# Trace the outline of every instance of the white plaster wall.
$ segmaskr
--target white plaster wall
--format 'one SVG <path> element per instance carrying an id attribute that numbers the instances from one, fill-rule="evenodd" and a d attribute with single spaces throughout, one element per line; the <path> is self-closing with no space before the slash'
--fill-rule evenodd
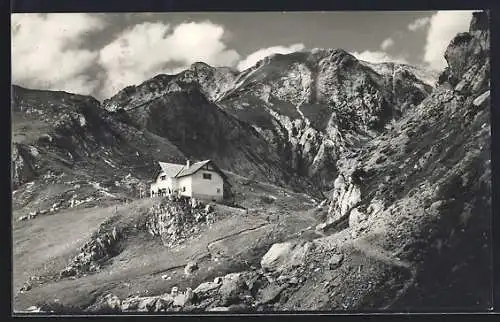
<path id="1" fill-rule="evenodd" d="M 203 169 L 190 176 L 182 177 L 178 179 L 174 178 L 168 178 L 164 180 L 159 179 L 163 173 L 159 175 L 155 183 L 152 184 L 150 188 L 150 193 L 152 190 L 156 194 L 159 189 L 167 188 L 167 194 L 169 187 L 174 193 L 176 189 L 183 196 L 205 199 L 221 201 L 223 198 L 223 187 L 224 181 L 220 174 L 212 170 L 203 170 Z M 210 180 L 203 178 L 203 173 L 210 173 L 212 176 Z M 182 191 L 182 187 L 186 187 L 186 191 Z"/>
<path id="2" fill-rule="evenodd" d="M 177 186 L 179 190 L 179 193 L 184 196 L 192 197 L 192 176 L 186 176 L 178 179 L 178 183 Z M 186 186 L 186 191 L 182 191 L 184 186 L 185 188 Z"/>
<path id="3" fill-rule="evenodd" d="M 176 185 L 176 179 L 172 180 L 172 178 L 168 178 L 165 180 L 161 180 L 160 177 L 165 174 L 163 173 L 161 173 L 157 178 L 156 182 L 152 184 L 151 183 L 150 192 L 154 190 L 155 194 L 157 193 L 158 189 L 167 189 L 167 193 L 168 193 L 168 189 L 174 190 Z"/>
<path id="4" fill-rule="evenodd" d="M 192 176 L 192 197 L 196 198 L 200 198 L 215 199 L 219 201 L 223 199 L 223 179 L 220 174 L 214 171 L 206 170 L 200 170 Z M 203 173 L 210 173 L 212 176 L 210 180 L 203 178 Z M 219 189 L 219 192 L 216 190 Z"/>

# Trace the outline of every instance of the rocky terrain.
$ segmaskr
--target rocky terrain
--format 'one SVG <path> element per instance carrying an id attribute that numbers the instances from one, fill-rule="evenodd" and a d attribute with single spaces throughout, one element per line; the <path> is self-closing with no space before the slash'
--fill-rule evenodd
<path id="1" fill-rule="evenodd" d="M 159 75 L 143 84 L 128 87 L 101 104 L 92 98 L 65 93 L 30 90 L 18 87 L 13 88 L 13 195 L 14 223 L 14 240 L 23 246 L 25 232 L 54 218 L 63 221 L 74 213 L 83 214 L 88 208 L 101 221 L 90 224 L 79 250 L 69 250 L 53 260 L 53 274 L 40 274 L 14 298 L 18 310 L 53 312 L 118 312 L 331 310 L 482 310 L 491 309 L 491 260 L 490 69 L 488 12 L 476 12 L 468 32 L 457 35 L 445 51 L 448 67 L 435 79 L 410 65 L 366 63 L 339 49 L 322 49 L 268 57 L 241 73 L 197 63 L 177 75 Z M 225 205 L 200 205 L 191 200 L 135 200 L 152 175 L 155 161 L 183 162 L 184 158 L 215 160 L 230 176 L 235 199 Z M 104 206 L 135 199 L 121 211 L 104 212 Z M 14 246 L 14 262 L 27 256 Z M 130 284 L 125 291 L 117 281 Z"/>
<path id="2" fill-rule="evenodd" d="M 215 68 L 203 63 L 195 63 L 188 69 L 176 75 L 160 75 L 137 86 L 129 86 L 113 97 L 103 102 L 103 107 L 107 110 L 117 112 L 121 111 L 139 127 L 169 139 L 185 153 L 194 157 L 209 156 L 225 168 L 245 175 L 252 173 L 262 180 L 272 177 L 272 181 L 297 187 L 306 187 L 309 191 L 318 186 L 323 191 L 330 189 L 336 176 L 336 161 L 345 157 L 357 146 L 381 133 L 389 122 L 400 117 L 401 113 L 421 102 L 432 90 L 432 74 L 406 65 L 394 64 L 384 64 L 376 65 L 358 61 L 355 57 L 340 49 L 316 49 L 312 51 L 270 56 L 240 74 L 226 68 Z M 296 176 L 307 179 L 297 183 Z M 276 166 L 284 173 L 274 170 Z"/>

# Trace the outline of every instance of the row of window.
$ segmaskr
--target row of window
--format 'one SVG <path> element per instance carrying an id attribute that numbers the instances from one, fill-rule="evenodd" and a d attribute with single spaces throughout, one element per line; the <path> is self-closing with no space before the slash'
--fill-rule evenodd
<path id="1" fill-rule="evenodd" d="M 203 179 L 211 180 L 212 176 L 210 173 L 203 173 Z M 160 180 L 166 180 L 166 175 L 162 175 L 161 177 L 160 175 Z"/>

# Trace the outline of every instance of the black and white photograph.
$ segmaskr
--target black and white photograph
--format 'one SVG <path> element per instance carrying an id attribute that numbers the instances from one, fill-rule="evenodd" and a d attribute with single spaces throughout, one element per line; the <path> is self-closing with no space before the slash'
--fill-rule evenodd
<path id="1" fill-rule="evenodd" d="M 493 310 L 492 203 L 490 61 L 490 11 L 475 10 L 374 11 L 90 12 L 11 13 L 11 166 L 12 313 L 26 315 L 67 315 L 274 314 L 280 312 L 366 313 L 395 312 L 487 312 Z"/>

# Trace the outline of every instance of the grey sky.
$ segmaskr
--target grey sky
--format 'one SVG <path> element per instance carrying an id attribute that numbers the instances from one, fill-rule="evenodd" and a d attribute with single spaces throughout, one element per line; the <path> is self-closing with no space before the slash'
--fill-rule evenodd
<path id="1" fill-rule="evenodd" d="M 101 99 L 109 96 L 125 86 L 135 84 L 162 72 L 175 72 L 195 61 L 201 60 L 213 65 L 249 66 L 264 54 L 301 48 L 306 50 L 318 47 L 327 48 L 342 48 L 363 59 L 377 62 L 390 60 L 428 66 L 438 70 L 445 64 L 441 57 L 447 42 L 458 32 L 467 30 L 471 12 L 438 12 L 432 11 L 392 12 L 357 11 L 353 12 L 280 12 L 164 13 L 56 14 L 14 14 L 12 19 L 13 33 L 13 82 L 29 87 L 63 90 L 93 95 Z"/>

